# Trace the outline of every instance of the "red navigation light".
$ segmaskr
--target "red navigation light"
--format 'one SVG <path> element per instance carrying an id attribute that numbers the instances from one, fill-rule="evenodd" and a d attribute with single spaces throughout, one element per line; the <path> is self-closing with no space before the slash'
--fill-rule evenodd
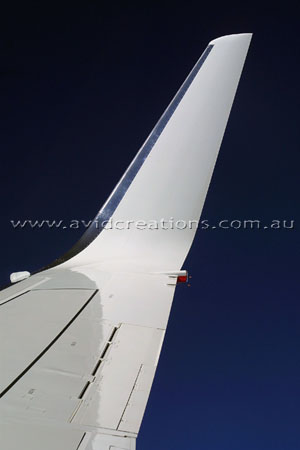
<path id="1" fill-rule="evenodd" d="M 185 275 L 181 275 L 177 277 L 177 283 L 186 283 L 188 280 L 188 276 L 186 273 Z"/>

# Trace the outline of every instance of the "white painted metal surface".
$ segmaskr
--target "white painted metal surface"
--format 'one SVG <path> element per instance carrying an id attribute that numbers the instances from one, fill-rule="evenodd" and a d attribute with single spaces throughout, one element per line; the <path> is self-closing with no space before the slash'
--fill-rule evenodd
<path id="1" fill-rule="evenodd" d="M 72 423 L 77 423 L 95 427 L 119 430 L 126 432 L 137 433 L 144 411 L 150 390 L 153 377 L 144 377 L 143 393 L 145 393 L 143 401 L 137 402 L 131 412 L 132 420 L 128 421 L 128 405 L 132 400 L 132 392 L 141 380 L 141 373 L 144 373 L 143 366 L 149 364 L 153 376 L 157 364 L 164 334 L 162 330 L 151 328 L 122 324 L 118 330 L 111 346 L 105 357 L 105 362 L 99 367 L 99 374 L 95 381 L 91 383 L 86 393 L 83 404 L 73 418 Z"/>
<path id="2" fill-rule="evenodd" d="M 0 293 L 0 422 L 1 446 L 7 450 L 55 450 L 133 450 L 151 387 L 170 311 L 178 275 L 186 274 L 181 268 L 195 234 L 195 227 L 138 229 L 133 226 L 128 229 L 90 229 L 73 251 L 58 264 L 10 287 Z M 199 220 L 211 176 L 250 41 L 251 35 L 243 34 L 223 37 L 212 41 L 115 190 L 97 217 L 126 222 L 143 221 L 147 223 L 172 218 L 173 222 Z"/>
<path id="3" fill-rule="evenodd" d="M 0 318 L 0 350 L 1 358 L 0 393 L 23 372 L 61 331 L 88 299 L 92 295 L 93 291 L 85 290 L 73 290 L 50 290 L 30 291 L 19 296 L 1 305 Z"/>

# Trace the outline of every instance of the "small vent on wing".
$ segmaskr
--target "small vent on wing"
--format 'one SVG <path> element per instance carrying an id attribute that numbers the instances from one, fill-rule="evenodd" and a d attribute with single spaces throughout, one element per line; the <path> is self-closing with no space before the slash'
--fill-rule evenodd
<path id="1" fill-rule="evenodd" d="M 78 397 L 80 399 L 82 399 L 86 391 L 90 384 L 90 381 L 88 381 L 85 385 Z"/>
<path id="2" fill-rule="evenodd" d="M 97 372 L 107 353 L 112 343 L 118 329 L 118 327 L 114 327 L 114 328 L 101 354 L 101 355 L 94 368 L 91 375 L 95 377 Z M 82 399 L 89 386 L 94 380 L 92 381 L 88 381 L 80 393 L 78 397 L 80 399 Z"/>

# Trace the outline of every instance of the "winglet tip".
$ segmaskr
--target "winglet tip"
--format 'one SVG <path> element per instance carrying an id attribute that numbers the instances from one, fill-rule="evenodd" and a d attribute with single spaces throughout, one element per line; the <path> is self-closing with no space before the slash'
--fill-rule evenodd
<path id="1" fill-rule="evenodd" d="M 250 43 L 253 33 L 242 33 L 238 34 L 232 34 L 219 37 L 209 42 L 210 45 L 214 45 L 222 41 L 229 41 L 242 40 L 240 39 L 246 40 Z"/>

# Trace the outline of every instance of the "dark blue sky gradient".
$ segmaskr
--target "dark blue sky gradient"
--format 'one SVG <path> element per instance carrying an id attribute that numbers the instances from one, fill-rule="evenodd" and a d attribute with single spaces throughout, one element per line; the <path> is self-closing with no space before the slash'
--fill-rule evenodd
<path id="1" fill-rule="evenodd" d="M 105 200 L 210 40 L 225 34 L 252 31 L 254 35 L 202 217 L 214 225 L 221 219 L 259 219 L 267 224 L 273 219 L 295 219 L 294 229 L 228 230 L 199 230 L 185 267 L 192 275 L 191 287 L 180 286 L 177 291 L 162 355 L 138 441 L 138 449 L 263 450 L 300 450 L 300 350 L 299 253 L 299 26 L 297 12 L 285 1 L 280 8 L 273 4 L 223 2 L 223 6 L 196 2 L 175 2 L 169 3 L 129 5 L 91 3 L 46 5 L 27 2 L 2 11 L 0 28 L 1 144 L 1 244 L 0 283 L 7 284 L 11 272 L 19 270 L 34 271 L 49 263 L 70 248 L 85 230 L 12 229 L 10 219 L 92 219 Z"/>

